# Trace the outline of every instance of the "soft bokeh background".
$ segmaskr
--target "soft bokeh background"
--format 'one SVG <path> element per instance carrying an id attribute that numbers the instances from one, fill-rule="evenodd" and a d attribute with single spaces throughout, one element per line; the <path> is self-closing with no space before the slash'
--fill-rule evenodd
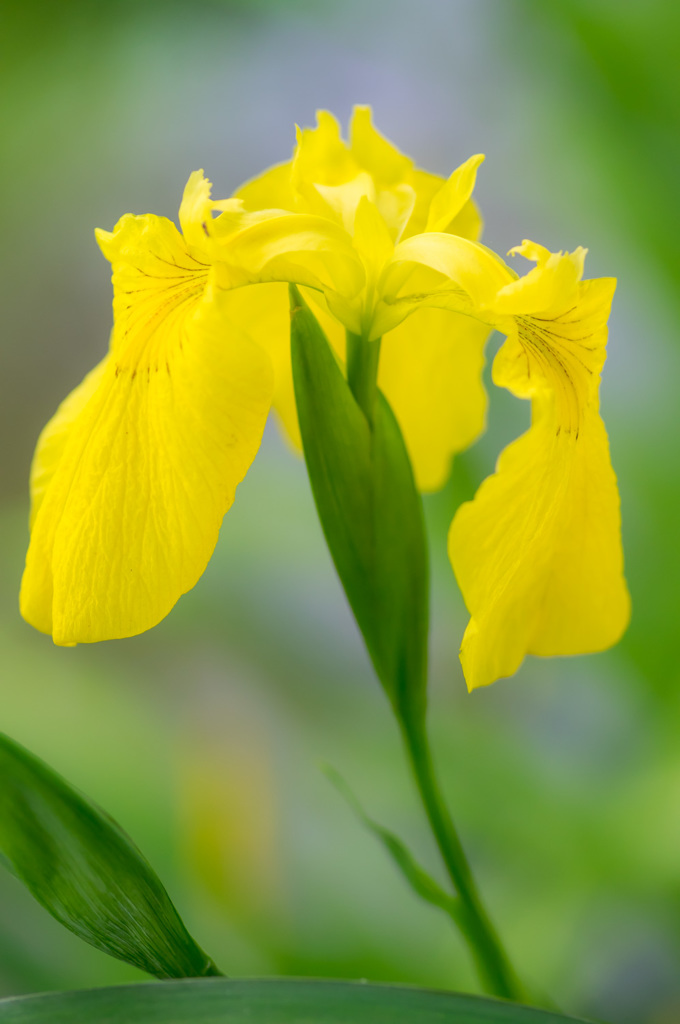
<path id="1" fill-rule="evenodd" d="M 286 973 L 368 978 L 476 990 L 466 951 L 436 910 L 420 905 L 318 769 L 327 760 L 345 775 L 374 816 L 398 830 L 435 871 L 437 863 L 391 721 L 326 554 L 303 468 L 272 428 L 226 522 L 206 576 L 156 631 L 133 640 L 61 650 L 19 620 L 16 597 L 26 539 L 26 477 L 34 438 L 60 399 L 104 352 L 110 326 L 110 273 L 93 240 L 94 226 L 110 227 L 125 210 L 174 216 L 189 171 L 204 166 L 221 196 L 292 150 L 294 122 L 309 124 L 322 105 L 346 120 L 354 101 L 373 104 L 377 126 L 422 165 L 445 175 L 472 152 L 487 152 L 477 191 L 487 222 L 485 241 L 501 252 L 528 236 L 556 249 L 587 245 L 589 274 L 619 277 L 602 401 L 621 489 L 634 622 L 620 648 L 602 656 L 545 662 L 529 659 L 515 679 L 467 696 L 456 657 L 466 617 L 445 557 L 445 531 L 455 506 L 491 470 L 497 453 L 527 422 L 527 408 L 503 393 L 493 394 L 488 434 L 456 464 L 452 484 L 427 502 L 433 558 L 432 724 L 444 784 L 492 912 L 521 970 L 566 1009 L 621 1023 L 669 1024 L 680 1019 L 680 694 L 677 649 L 680 487 L 677 421 L 680 204 L 677 193 L 680 17 L 674 1 L 564 0 L 347 0 L 343 3 L 113 0 L 3 0 L 1 17 L 2 245 L 0 624 L 2 650 L 0 728 L 28 746 L 101 803 L 125 826 L 158 869 L 195 936 L 230 975 Z M 96 985 L 140 978 L 64 932 L 7 874 L 0 877 L 0 994 Z"/>

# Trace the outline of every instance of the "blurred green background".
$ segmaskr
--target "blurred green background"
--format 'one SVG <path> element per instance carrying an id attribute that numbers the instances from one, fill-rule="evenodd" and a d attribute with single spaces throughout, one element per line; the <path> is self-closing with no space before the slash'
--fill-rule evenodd
<path id="1" fill-rule="evenodd" d="M 2 445 L 0 559 L 1 729 L 29 747 L 114 814 L 155 865 L 194 935 L 229 975 L 289 973 L 366 978 L 477 990 L 466 952 L 438 912 L 419 903 L 318 770 L 328 760 L 344 774 L 374 816 L 398 830 L 436 872 L 437 863 L 391 721 L 324 548 L 303 466 L 269 426 L 262 451 L 240 490 L 207 574 L 155 631 L 132 640 L 61 650 L 19 620 L 16 598 L 27 534 L 26 476 L 36 435 L 59 401 L 104 352 L 110 327 L 110 270 L 94 243 L 93 227 L 109 227 L 126 211 L 175 215 L 188 172 L 204 166 L 219 197 L 292 150 L 295 122 L 311 125 L 316 107 L 328 107 L 346 123 L 353 102 L 372 103 L 377 126 L 423 167 L 446 175 L 472 152 L 487 152 L 477 192 L 487 223 L 485 241 L 502 253 L 526 236 L 556 249 L 589 246 L 588 274 L 618 276 L 602 402 L 621 488 L 633 622 L 621 646 L 601 656 L 544 662 L 529 658 L 516 678 L 467 696 L 456 654 L 466 617 L 444 554 L 446 530 L 456 504 L 492 469 L 497 453 L 527 423 L 528 409 L 502 392 L 493 393 L 488 433 L 457 465 L 446 491 L 427 500 L 434 578 L 431 703 L 435 748 L 447 794 L 494 917 L 523 973 L 549 992 L 563 1009 L 622 1023 L 670 1024 L 680 1019 L 680 695 L 678 663 L 678 424 L 680 252 L 677 246 L 680 82 L 680 16 L 673 0 L 624 3 L 607 0 L 389 0 L 330 2 L 3 0 L 0 17 L 2 138 L 0 282 L 3 316 L 0 419 Z M 9 874 L 0 876 L 0 995 L 105 984 L 142 977 L 80 943 L 48 917 Z"/>

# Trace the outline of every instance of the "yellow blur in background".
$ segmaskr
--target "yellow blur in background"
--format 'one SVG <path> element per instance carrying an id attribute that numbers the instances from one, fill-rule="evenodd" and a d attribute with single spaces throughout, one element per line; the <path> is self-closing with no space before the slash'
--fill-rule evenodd
<path id="1" fill-rule="evenodd" d="M 27 470 L 37 433 L 61 399 L 105 352 L 111 323 L 109 270 L 92 236 L 127 211 L 174 216 L 187 175 L 203 166 L 221 196 L 292 151 L 295 124 L 310 125 L 319 106 L 333 110 L 345 124 L 353 103 L 372 103 L 376 126 L 422 166 L 446 175 L 472 152 L 487 152 L 476 192 L 486 222 L 484 241 L 501 253 L 528 236 L 555 250 L 589 246 L 588 276 L 618 276 L 602 401 L 620 486 L 633 622 L 620 647 L 604 655 L 565 660 L 528 659 L 516 678 L 467 696 L 457 657 L 466 616 L 446 559 L 446 532 L 454 509 L 492 469 L 496 453 L 527 426 L 528 409 L 492 388 L 487 434 L 456 465 L 445 491 L 426 499 L 433 568 L 431 699 L 435 749 L 450 803 L 494 918 L 519 969 L 568 1010 L 623 1024 L 662 1024 L 680 1019 L 680 693 L 677 650 L 680 479 L 677 462 L 680 262 L 673 226 L 680 222 L 677 188 L 680 14 L 669 0 L 627 5 L 607 0 L 448 0 L 349 0 L 345 3 L 116 0 L 5 0 L 0 14 L 2 141 L 1 340 L 0 727 L 93 797 L 127 829 L 160 874 L 192 933 L 228 975 L 286 974 L 358 977 L 475 990 L 467 953 L 444 917 L 417 901 L 320 772 L 322 760 L 341 770 L 373 816 L 398 831 L 436 872 L 437 864 L 399 748 L 399 740 L 324 547 L 303 465 L 269 424 L 262 452 L 239 490 L 208 572 L 159 627 L 138 639 L 59 650 L 19 619 L 16 598 L 27 537 Z M 142 975 L 85 946 L 58 926 L 7 873 L 0 876 L 0 995 L 137 980 Z"/>

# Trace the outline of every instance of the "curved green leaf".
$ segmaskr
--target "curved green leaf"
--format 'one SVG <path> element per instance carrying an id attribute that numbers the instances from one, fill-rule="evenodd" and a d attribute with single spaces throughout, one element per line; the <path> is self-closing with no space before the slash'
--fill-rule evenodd
<path id="1" fill-rule="evenodd" d="M 95 990 L 26 997 L 0 1001 L 0 1024 L 71 1024 L 82 1021 L 88 1024 L 570 1024 L 586 1024 L 575 1018 L 485 998 L 411 988 L 346 982 L 277 979 L 245 980 L 209 979 L 140 984 Z"/>
<path id="2" fill-rule="evenodd" d="M 361 822 L 380 842 L 415 893 L 425 901 L 444 911 L 462 928 L 459 897 L 448 894 L 416 860 L 404 842 L 394 833 L 377 822 L 368 815 L 357 798 L 341 775 L 329 765 L 323 765 L 322 769 L 330 781 L 352 809 Z"/>
<path id="3" fill-rule="evenodd" d="M 67 928 L 98 949 L 160 978 L 198 977 L 219 972 L 189 934 L 156 874 L 125 832 L 112 819 L 48 767 L 15 742 L 0 733 L 0 858 L 51 914 Z"/>
<path id="4" fill-rule="evenodd" d="M 415 486 L 411 465 L 399 426 L 385 397 L 378 392 L 372 424 L 368 421 L 351 390 L 321 328 L 296 288 L 291 287 L 291 352 L 296 402 L 305 458 L 321 525 L 337 570 L 381 683 L 401 717 L 422 719 L 425 706 L 428 618 L 428 557 L 422 503 Z"/>

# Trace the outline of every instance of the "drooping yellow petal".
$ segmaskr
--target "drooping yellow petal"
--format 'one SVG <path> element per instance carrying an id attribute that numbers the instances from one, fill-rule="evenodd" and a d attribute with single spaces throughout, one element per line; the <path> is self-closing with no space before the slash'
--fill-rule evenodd
<path id="1" fill-rule="evenodd" d="M 112 264 L 114 295 L 113 301 L 114 329 L 111 338 L 111 350 L 127 369 L 135 370 L 137 360 L 141 359 L 146 363 L 157 348 L 164 345 L 170 331 L 180 324 L 204 293 L 210 269 L 209 265 L 190 254 L 187 244 L 171 221 L 154 215 L 136 216 L 125 214 L 112 231 L 96 230 L 96 236 L 103 253 Z"/>
<path id="2" fill-rule="evenodd" d="M 468 447 L 484 429 L 487 400 L 481 377 L 484 364 L 483 348 L 489 332 L 485 325 L 469 317 L 434 308 L 421 308 L 383 337 L 378 382 L 399 422 L 413 466 L 418 489 L 425 492 L 440 489 L 448 478 L 452 456 Z"/>
<path id="3" fill-rule="evenodd" d="M 92 392 L 60 441 L 62 456 L 56 460 L 34 521 L 21 595 L 22 614 L 37 628 L 53 634 L 56 643 L 67 644 L 133 635 L 154 626 L 200 577 L 215 546 L 221 521 L 259 446 L 273 388 L 269 357 L 226 319 L 205 270 L 193 260 L 182 237 L 169 222 L 154 217 L 126 217 L 111 235 L 102 233 L 103 245 L 113 262 L 116 322 L 111 353 Z M 58 434 L 65 415 L 63 406 L 52 425 Z"/>
<path id="4" fill-rule="evenodd" d="M 572 253 L 552 253 L 544 247 L 530 241 L 526 240 L 521 245 L 511 249 L 509 255 L 522 255 L 538 264 L 522 277 L 510 283 L 500 290 L 494 302 L 495 309 L 500 313 L 506 312 L 512 315 L 529 314 L 544 310 L 551 310 L 553 306 L 561 304 L 565 296 L 574 293 L 583 274 L 586 249 L 579 247 Z"/>
<path id="5" fill-rule="evenodd" d="M 106 371 L 110 357 L 107 355 L 62 402 L 54 415 L 42 430 L 37 443 L 31 467 L 30 480 L 31 512 L 29 525 L 32 528 L 45 495 L 60 461 L 74 422 L 97 389 Z"/>
<path id="6" fill-rule="evenodd" d="M 578 281 L 579 252 L 547 258 L 535 248 L 531 253 L 547 271 L 544 283 L 533 271 L 501 292 L 502 316 L 509 316 L 511 294 L 515 295 L 519 311 L 507 329 L 509 336 L 494 362 L 494 381 L 533 401 L 532 428 L 503 452 L 495 474 L 483 483 L 473 501 L 460 507 L 450 531 L 449 554 L 471 617 L 460 653 L 469 689 L 484 685 L 516 672 L 525 654 L 551 655 L 595 652 L 607 648 L 619 639 L 629 619 L 629 598 L 623 574 L 618 490 L 610 461 L 606 433 L 599 413 L 598 384 L 605 355 L 606 323 L 614 287 L 613 280 Z M 535 310 L 536 295 L 551 302 L 546 309 Z M 535 307 L 531 315 L 524 312 L 530 302 Z"/>
<path id="7" fill-rule="evenodd" d="M 592 405 L 597 406 L 599 381 L 606 354 L 606 322 L 615 286 L 614 279 L 596 279 L 573 285 L 565 292 L 564 297 L 539 314 L 522 314 L 514 317 L 514 329 L 496 356 L 493 368 L 494 383 L 507 388 L 520 398 L 530 398 L 545 391 L 555 394 L 557 424 L 561 430 L 578 433 L 583 410 Z"/>
<path id="8" fill-rule="evenodd" d="M 460 507 L 450 530 L 449 554 L 471 617 L 460 649 L 463 668 L 469 690 L 515 673 L 526 654 L 563 655 L 601 651 L 616 643 L 629 622 L 629 600 L 623 577 L 618 489 L 609 458 L 607 436 L 600 416 L 591 410 L 583 416 L 579 435 L 557 432 L 554 407 L 549 396 L 534 400 L 534 417 L 531 429 L 502 453 L 496 472 L 483 483 L 473 501 Z"/>

